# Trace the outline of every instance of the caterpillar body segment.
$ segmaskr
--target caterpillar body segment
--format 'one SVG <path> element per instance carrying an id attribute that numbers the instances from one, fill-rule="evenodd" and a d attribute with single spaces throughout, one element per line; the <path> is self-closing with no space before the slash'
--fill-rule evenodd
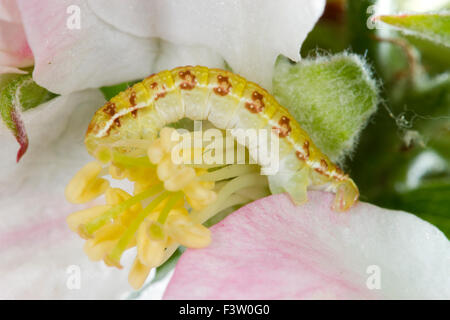
<path id="1" fill-rule="evenodd" d="M 218 69 L 211 69 L 209 73 L 209 83 L 210 93 L 207 105 L 207 116 L 203 119 L 207 119 L 215 126 L 222 129 L 231 128 L 229 124 L 237 110 L 239 110 L 241 98 L 243 97 L 244 90 L 246 86 L 246 81 L 245 79 L 230 72 L 225 72 Z"/>
<path id="2" fill-rule="evenodd" d="M 269 176 L 269 184 L 273 193 L 288 192 L 297 204 L 305 202 L 307 189 L 322 189 L 336 193 L 334 208 L 340 211 L 349 209 L 359 197 L 358 189 L 352 180 L 346 175 L 321 152 L 288 111 L 277 102 L 273 96 L 256 84 L 228 71 L 197 66 L 187 66 L 160 72 L 150 76 L 113 98 L 97 111 L 89 125 L 85 140 L 88 151 L 95 156 L 102 147 L 115 147 L 118 151 L 132 155 L 136 155 L 134 148 L 120 145 L 122 139 L 142 139 L 151 141 L 156 138 L 160 129 L 166 125 L 184 118 L 195 120 L 207 120 L 220 129 L 265 129 L 279 136 L 279 169 L 277 173 Z"/>
<path id="3" fill-rule="evenodd" d="M 184 106 L 184 116 L 193 120 L 203 120 L 207 114 L 206 112 L 206 108 L 210 92 L 208 85 L 209 70 L 205 67 L 180 67 L 172 70 L 171 73 L 174 80 L 174 86 L 180 90 L 181 99 Z"/>
<path id="4" fill-rule="evenodd" d="M 176 122 L 184 117 L 184 103 L 182 102 L 180 90 L 175 85 L 172 75 L 169 71 L 162 71 L 143 80 L 142 82 L 149 93 L 152 102 L 159 116 L 166 124 Z"/>

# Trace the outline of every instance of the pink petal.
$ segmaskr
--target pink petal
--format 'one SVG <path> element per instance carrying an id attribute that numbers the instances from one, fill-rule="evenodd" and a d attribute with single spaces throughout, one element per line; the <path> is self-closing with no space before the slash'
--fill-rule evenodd
<path id="1" fill-rule="evenodd" d="M 319 298 L 348 299 L 396 298 L 403 299 L 428 298 L 450 299 L 450 243 L 437 228 L 408 213 L 383 209 L 366 203 L 360 202 L 347 213 L 337 213 L 330 210 L 333 195 L 317 191 L 309 193 L 309 202 L 302 206 L 295 207 L 286 195 L 274 195 L 254 202 L 240 209 L 212 228 L 213 234 L 213 244 L 205 249 L 188 249 L 180 259 L 165 294 L 165 299 L 315 299 Z M 380 289 L 373 281 L 376 275 L 380 276 Z"/>
<path id="2" fill-rule="evenodd" d="M 33 55 L 27 41 L 21 21 L 20 15 L 17 7 L 16 0 L 3 0 L 0 4 L 0 74 L 5 73 L 25 73 L 17 68 L 29 66 L 33 64 Z"/>
<path id="3" fill-rule="evenodd" d="M 20 17 L 20 13 L 17 6 L 17 0 L 2 0 L 0 3 L 0 20 L 6 21 L 9 22 L 14 22 L 16 23 L 20 22 L 21 18 Z"/>

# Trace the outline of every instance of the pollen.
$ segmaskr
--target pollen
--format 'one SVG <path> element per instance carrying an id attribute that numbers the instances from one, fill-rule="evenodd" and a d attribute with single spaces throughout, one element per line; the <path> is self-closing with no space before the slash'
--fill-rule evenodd
<path id="1" fill-rule="evenodd" d="M 109 266 L 122 268 L 121 259 L 124 252 L 129 249 L 135 247 L 137 253 L 129 274 L 129 284 L 136 289 L 140 288 L 147 278 L 151 269 L 162 265 L 179 246 L 190 248 L 202 248 L 211 244 L 211 232 L 203 223 L 229 207 L 242 205 L 251 201 L 254 197 L 244 195 L 249 188 L 263 190 L 267 189 L 267 181 L 256 173 L 254 165 L 219 165 L 207 169 L 187 164 L 175 162 L 172 154 L 177 144 L 176 139 L 178 134 L 175 129 L 166 127 L 161 130 L 158 137 L 152 141 L 144 141 L 124 140 L 120 146 L 101 146 L 96 153 L 97 161 L 88 163 L 75 175 L 66 188 L 66 196 L 69 201 L 77 204 L 89 202 L 102 195 L 106 204 L 93 206 L 68 215 L 67 222 L 71 230 L 85 239 L 84 252 L 93 261 L 102 261 Z M 132 192 L 110 186 L 109 180 L 128 180 L 133 185 Z M 122 150 L 134 150 L 128 154 Z"/>

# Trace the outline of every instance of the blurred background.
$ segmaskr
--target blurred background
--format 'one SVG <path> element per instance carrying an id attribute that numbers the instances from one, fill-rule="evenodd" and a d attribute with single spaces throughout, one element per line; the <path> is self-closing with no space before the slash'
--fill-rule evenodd
<path id="1" fill-rule="evenodd" d="M 362 200 L 388 208 L 409 211 L 434 224 L 450 238 L 450 48 L 411 36 L 406 36 L 387 27 L 376 28 L 371 20 L 373 15 L 406 12 L 422 12 L 450 9 L 450 1 L 446 0 L 329 0 L 324 14 L 302 47 L 302 57 L 312 56 L 326 52 L 336 53 L 346 50 L 363 55 L 372 66 L 374 74 L 380 83 L 382 103 L 378 106 L 378 110 L 362 133 L 358 145 L 353 154 L 346 162 L 345 168 L 359 186 Z"/>

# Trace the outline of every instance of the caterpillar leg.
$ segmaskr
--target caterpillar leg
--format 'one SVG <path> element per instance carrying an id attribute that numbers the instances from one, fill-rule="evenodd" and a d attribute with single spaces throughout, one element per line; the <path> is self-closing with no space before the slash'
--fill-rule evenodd
<path id="1" fill-rule="evenodd" d="M 295 204 L 298 205 L 304 204 L 307 200 L 307 188 L 310 182 L 309 175 L 309 170 L 306 166 L 300 170 L 287 182 L 285 189 L 288 193 Z"/>
<path id="2" fill-rule="evenodd" d="M 336 192 L 336 196 L 332 206 L 333 210 L 340 211 L 346 211 L 358 200 L 359 196 L 359 191 L 355 183 L 350 179 L 342 181 L 337 184 Z"/>

